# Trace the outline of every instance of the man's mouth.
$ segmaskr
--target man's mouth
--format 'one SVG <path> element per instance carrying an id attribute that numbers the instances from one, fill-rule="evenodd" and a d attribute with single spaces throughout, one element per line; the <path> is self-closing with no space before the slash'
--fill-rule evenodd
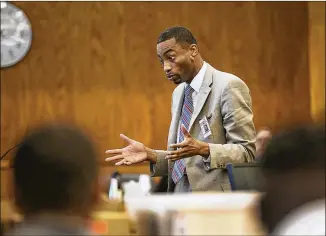
<path id="1" fill-rule="evenodd" d="M 170 80 L 175 80 L 173 79 L 177 76 L 173 75 L 167 75 L 167 78 Z"/>
<path id="2" fill-rule="evenodd" d="M 172 75 L 167 75 L 168 80 L 174 82 L 176 84 L 180 84 L 181 82 L 181 80 L 179 76 L 172 74 L 174 75 L 170 74 Z"/>

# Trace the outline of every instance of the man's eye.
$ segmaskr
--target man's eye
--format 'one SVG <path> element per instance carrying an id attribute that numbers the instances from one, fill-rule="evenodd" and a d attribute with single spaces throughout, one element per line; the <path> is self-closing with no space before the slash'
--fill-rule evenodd
<path id="1" fill-rule="evenodd" d="M 171 61 L 172 61 L 176 58 L 175 57 L 171 56 L 167 58 Z"/>

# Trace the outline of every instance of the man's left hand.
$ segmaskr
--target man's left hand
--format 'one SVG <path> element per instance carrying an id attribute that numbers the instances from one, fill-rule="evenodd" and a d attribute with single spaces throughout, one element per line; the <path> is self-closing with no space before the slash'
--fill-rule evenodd
<path id="1" fill-rule="evenodd" d="M 176 144 L 172 144 L 171 143 L 170 148 L 179 148 L 178 150 L 172 151 L 168 151 L 168 156 L 167 154 L 166 159 L 168 159 L 174 161 L 185 158 L 197 155 L 200 155 L 204 157 L 208 157 L 210 155 L 208 143 L 202 142 L 193 138 L 189 133 L 186 128 L 182 125 L 181 128 L 184 136 L 184 140 L 180 143 Z"/>

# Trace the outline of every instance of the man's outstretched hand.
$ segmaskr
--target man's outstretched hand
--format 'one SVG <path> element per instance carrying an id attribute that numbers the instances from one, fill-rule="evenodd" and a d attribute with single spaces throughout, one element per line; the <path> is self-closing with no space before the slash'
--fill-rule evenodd
<path id="1" fill-rule="evenodd" d="M 125 147 L 121 149 L 116 149 L 108 150 L 107 149 L 106 154 L 113 154 L 114 156 L 106 158 L 105 160 L 110 162 L 115 161 L 117 161 L 115 165 L 129 165 L 143 162 L 147 160 L 148 160 L 148 148 L 147 148 L 141 143 L 129 138 L 126 136 L 122 134 L 119 136 L 129 144 Z"/>

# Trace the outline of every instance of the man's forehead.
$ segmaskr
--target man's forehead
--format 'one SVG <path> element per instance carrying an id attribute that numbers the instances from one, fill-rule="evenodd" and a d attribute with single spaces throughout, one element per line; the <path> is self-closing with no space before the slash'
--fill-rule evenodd
<path id="1" fill-rule="evenodd" d="M 176 48 L 176 42 L 175 38 L 173 38 L 168 40 L 167 40 L 157 44 L 157 53 L 158 55 L 162 55 L 169 50 L 171 50 L 172 48 L 172 50 Z"/>

